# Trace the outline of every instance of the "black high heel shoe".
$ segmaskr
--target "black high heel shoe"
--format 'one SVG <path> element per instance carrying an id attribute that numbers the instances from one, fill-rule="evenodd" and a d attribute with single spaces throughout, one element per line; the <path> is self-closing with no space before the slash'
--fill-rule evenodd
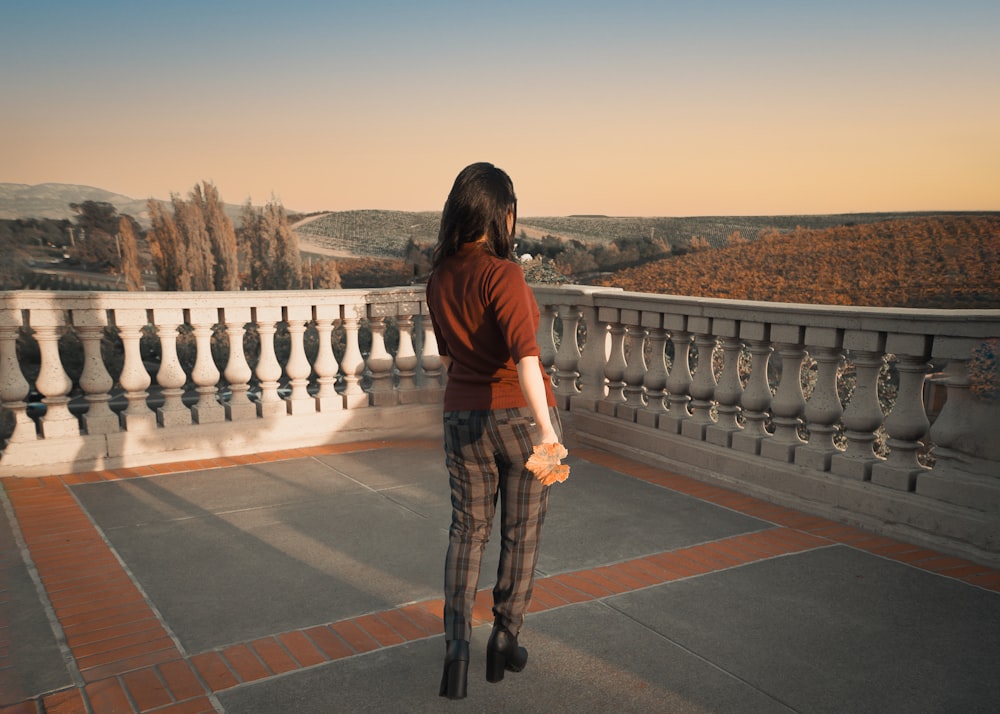
<path id="1" fill-rule="evenodd" d="M 446 655 L 443 674 L 440 687 L 439 696 L 445 696 L 449 699 L 464 699 L 467 695 L 467 679 L 469 660 L 469 643 L 464 640 L 449 640 L 447 644 Z"/>
<path id="2" fill-rule="evenodd" d="M 495 622 L 487 647 L 487 656 L 486 677 L 489 682 L 494 683 L 501 681 L 504 677 L 505 671 L 519 672 L 523 670 L 527 662 L 528 654 L 526 648 L 518 646 L 517 638 L 504 628 L 499 622 Z"/>

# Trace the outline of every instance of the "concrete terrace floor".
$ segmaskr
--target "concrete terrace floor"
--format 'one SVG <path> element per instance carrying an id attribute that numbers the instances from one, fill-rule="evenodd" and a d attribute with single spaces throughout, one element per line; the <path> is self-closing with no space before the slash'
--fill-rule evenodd
<path id="1" fill-rule="evenodd" d="M 46 478 L 4 479 L 0 517 L 0 712 L 228 712 L 232 713 L 391 712 L 1000 712 L 1000 571 L 773 505 L 593 449 L 572 448 L 570 480 L 553 488 L 533 601 L 521 638 L 530 653 L 527 669 L 491 686 L 484 679 L 491 583 L 497 555 L 496 536 L 486 550 L 467 700 L 452 703 L 437 696 L 444 646 L 440 632 L 441 584 L 450 507 L 440 442 L 377 441 L 203 462 Z"/>

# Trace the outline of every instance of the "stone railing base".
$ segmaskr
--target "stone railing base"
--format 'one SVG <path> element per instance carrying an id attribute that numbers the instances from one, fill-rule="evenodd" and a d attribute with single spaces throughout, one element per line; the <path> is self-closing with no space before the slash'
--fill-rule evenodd
<path id="1" fill-rule="evenodd" d="M 312 414 L 307 416 L 280 415 L 248 420 L 237 425 L 229 421 L 184 426 L 167 429 L 151 428 L 105 434 L 26 441 L 8 444 L 0 464 L 0 477 L 48 476 L 225 457 L 356 441 L 383 439 L 442 438 L 441 405 L 437 403 L 335 411 L 325 415 Z"/>
<path id="2" fill-rule="evenodd" d="M 994 567 L 1000 567 L 1000 534 L 996 514 L 972 510 L 909 492 L 900 491 L 771 459 L 749 458 L 744 454 L 719 446 L 639 425 L 625 420 L 582 411 L 575 411 L 563 416 L 574 443 L 599 448 L 764 500 L 858 527 L 889 537 L 895 537 Z"/>

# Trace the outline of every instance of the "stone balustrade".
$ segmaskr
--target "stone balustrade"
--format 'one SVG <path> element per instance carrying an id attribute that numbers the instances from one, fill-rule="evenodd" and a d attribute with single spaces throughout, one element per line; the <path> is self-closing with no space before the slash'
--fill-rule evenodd
<path id="1" fill-rule="evenodd" d="M 998 564 L 1000 548 L 1000 405 L 976 395 L 968 366 L 974 348 L 1000 335 L 1000 311 L 875 309 L 747 302 L 634 293 L 582 286 L 535 286 L 541 312 L 540 347 L 573 439 L 774 501 Z M 0 428 L 4 437 L 0 475 L 56 474 L 292 448 L 349 440 L 440 435 L 440 404 L 444 378 L 421 287 L 370 290 L 213 293 L 0 292 Z"/>
<path id="2" fill-rule="evenodd" d="M 579 442 L 597 446 L 769 499 L 880 531 L 889 530 L 991 562 L 1000 562 L 1000 403 L 981 398 L 971 388 L 969 362 L 975 348 L 1000 335 L 1000 310 L 923 310 L 793 305 L 633 293 L 579 286 L 545 287 L 534 290 L 544 318 L 540 335 L 543 355 L 553 354 L 551 371 L 557 395 Z"/>
<path id="3" fill-rule="evenodd" d="M 439 430 L 443 374 L 421 287 L 374 290 L 194 293 L 0 292 L 0 393 L 5 441 L 0 464 L 1 475 L 45 475 L 301 447 L 348 440 L 417 435 Z"/>

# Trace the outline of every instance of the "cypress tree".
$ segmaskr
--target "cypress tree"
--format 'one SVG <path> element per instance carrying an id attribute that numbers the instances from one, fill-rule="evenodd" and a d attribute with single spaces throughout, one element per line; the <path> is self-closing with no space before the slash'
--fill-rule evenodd
<path id="1" fill-rule="evenodd" d="M 202 211 L 192 191 L 191 201 L 185 201 L 175 194 L 171 197 L 174 210 L 174 221 L 179 231 L 181 239 L 186 245 L 188 263 L 191 274 L 191 290 L 208 291 L 214 288 L 213 274 L 214 258 Z"/>
<path id="2" fill-rule="evenodd" d="M 192 195 L 192 200 L 197 202 L 203 215 L 204 224 L 207 231 L 214 260 L 213 281 L 214 289 L 223 291 L 238 290 L 240 285 L 238 253 L 236 235 L 232 221 L 226 213 L 217 188 L 211 182 L 203 182 L 201 189 L 196 185 Z"/>
<path id="3" fill-rule="evenodd" d="M 119 238 L 121 242 L 121 268 L 127 291 L 139 291 L 143 289 L 143 281 L 139 264 L 139 258 L 137 242 L 131 219 L 126 216 L 122 216 L 119 222 Z"/>
<path id="4" fill-rule="evenodd" d="M 289 227 L 285 210 L 281 203 L 273 199 L 264 207 L 263 222 L 263 233 L 269 235 L 275 247 L 275 262 L 271 289 L 302 289 L 302 268 L 298 240 Z"/>
<path id="5" fill-rule="evenodd" d="M 147 235 L 158 283 L 161 289 L 167 291 L 191 291 L 191 276 L 188 265 L 186 244 L 182 241 L 181 236 L 173 220 L 164 211 L 160 202 L 150 198 L 147 203 L 151 219 L 151 228 Z"/>

